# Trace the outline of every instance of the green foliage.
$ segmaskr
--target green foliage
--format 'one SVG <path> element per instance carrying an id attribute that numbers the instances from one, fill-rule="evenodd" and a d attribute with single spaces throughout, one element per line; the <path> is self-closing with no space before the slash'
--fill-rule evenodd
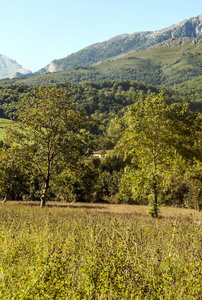
<path id="1" fill-rule="evenodd" d="M 60 175 L 54 183 L 54 191 L 57 200 L 68 202 L 96 202 L 102 199 L 101 188 L 99 184 L 99 170 L 97 166 L 91 158 L 79 162 L 77 168 L 71 169 L 65 169 Z"/>
<path id="2" fill-rule="evenodd" d="M 89 136 L 86 130 L 89 125 L 88 120 L 84 112 L 75 109 L 72 103 L 69 99 L 64 89 L 58 89 L 41 87 L 33 93 L 32 97 L 27 97 L 22 100 L 20 104 L 20 108 L 18 112 L 18 123 L 8 128 L 6 132 L 6 143 L 13 146 L 19 153 L 23 153 L 23 157 L 32 167 L 32 171 L 43 183 L 43 191 L 41 197 L 41 206 L 45 205 L 48 190 L 52 180 L 56 177 L 63 171 L 65 167 L 76 167 L 76 163 L 81 156 L 87 154 L 88 148 L 88 142 Z"/>
<path id="3" fill-rule="evenodd" d="M 201 120 L 198 114 L 190 111 L 187 105 L 178 103 L 167 105 L 165 99 L 165 93 L 161 92 L 159 95 L 154 94 L 147 97 L 144 101 L 140 100 L 136 103 L 128 107 L 122 121 L 125 125 L 125 130 L 121 138 L 116 147 L 118 152 L 123 153 L 125 158 L 132 157 L 130 165 L 125 170 L 120 186 L 120 199 L 127 202 L 131 201 L 131 197 L 136 201 L 140 202 L 146 199 L 150 202 L 152 207 L 151 214 L 157 216 L 158 212 L 157 208 L 158 202 L 158 196 L 159 192 L 166 183 L 167 178 L 173 173 L 173 164 L 177 165 L 181 158 L 190 159 L 196 158 L 200 160 L 202 152 L 199 142 L 199 135 L 201 131 Z"/>
<path id="4" fill-rule="evenodd" d="M 2 117 L 6 116 L 10 119 L 15 120 L 17 119 L 17 114 L 16 114 L 18 107 L 18 103 L 20 99 L 21 99 L 27 95 L 34 89 L 24 85 L 15 85 L 9 84 L 11 85 L 0 85 L 0 108 L 1 108 L 0 112 L 0 117 Z"/>
<path id="5" fill-rule="evenodd" d="M 87 111 L 88 114 L 93 114 L 97 112 L 102 113 L 107 112 L 116 113 L 123 107 L 133 103 L 138 97 L 143 96 L 149 91 L 158 92 L 158 89 L 153 86 L 137 82 L 126 80 L 127 81 L 120 80 L 114 81 L 108 80 L 98 83 L 89 82 L 77 83 L 66 83 L 53 85 L 57 88 L 66 88 L 72 100 Z M 11 118 L 13 113 L 14 116 L 17 109 L 17 102 L 21 99 L 26 95 L 30 97 L 37 87 L 30 87 L 22 85 L 2 85 L 0 89 L 0 104 L 4 114 Z M 15 112 L 11 110 L 15 107 Z M 12 114 L 9 112 L 12 111 Z"/>
<path id="6" fill-rule="evenodd" d="M 97 121 L 97 127 L 91 128 L 91 136 L 85 134 L 87 139 L 90 140 L 89 149 L 113 149 L 115 145 L 122 135 L 125 128 L 124 122 L 116 122 L 124 113 L 122 109 L 142 99 L 142 101 L 152 92 L 158 93 L 158 89 L 152 86 L 143 84 L 139 82 L 118 80 L 114 81 L 106 80 L 99 83 L 88 82 L 78 83 L 65 83 L 55 85 L 54 89 L 57 90 L 63 89 L 65 92 L 69 91 L 68 96 L 74 103 L 78 110 L 83 109 Z M 141 175 L 141 181 L 139 176 L 135 179 L 134 174 L 137 167 L 137 163 L 131 163 L 131 153 L 128 157 L 129 170 L 122 175 L 124 166 L 120 171 L 115 169 L 111 171 L 102 167 L 102 162 L 98 170 L 92 166 L 87 167 L 87 165 L 78 163 L 73 163 L 75 167 L 73 170 L 67 166 L 56 180 L 55 175 L 51 185 L 50 190 L 46 196 L 51 199 L 58 199 L 66 201 L 96 201 L 103 197 L 107 197 L 108 201 L 112 201 L 116 194 L 116 201 L 127 203 L 148 204 L 148 195 L 152 185 L 152 181 L 146 176 Z M 0 87 L 0 97 L 4 113 L 17 119 L 17 109 L 22 98 L 30 98 L 38 92 L 38 88 L 34 88 L 18 85 L 6 85 Z M 160 194 L 162 203 L 171 203 L 171 204 L 187 206 L 185 199 L 187 197 L 191 200 L 191 196 L 186 196 L 190 190 L 184 182 L 184 171 L 179 175 L 172 173 L 173 178 L 178 178 L 172 182 L 178 182 L 175 187 L 170 179 L 170 186 L 164 194 Z M 31 180 L 30 191 L 25 193 L 20 192 L 16 198 L 20 198 L 23 193 L 23 199 L 37 199 L 43 180 L 43 175 L 33 168 L 35 174 Z M 176 107 L 176 112 L 172 111 L 169 117 L 171 123 L 176 132 L 182 127 L 186 113 L 184 112 L 182 120 L 178 117 L 182 106 L 179 103 Z M 191 153 L 186 146 L 186 130 L 178 134 L 178 146 L 174 140 L 173 145 L 191 157 L 193 154 L 193 146 Z M 166 102 L 171 103 L 175 100 L 179 102 L 183 99 L 178 93 L 168 93 Z M 131 186 L 138 185 L 141 193 L 136 193 L 136 198 L 132 192 Z M 192 118 L 188 118 L 187 121 L 192 128 L 195 115 L 194 113 Z M 195 147 L 195 155 L 199 155 L 200 151 Z M 2 128 L 5 122 L 11 122 L 3 119 Z M 187 116 L 189 116 L 189 111 L 186 105 Z M 88 187 L 92 181 L 92 190 Z M 174 195 L 174 190 L 179 192 Z M 186 96 L 183 101 L 187 102 Z M 94 176 L 97 180 L 92 180 Z M 129 169 L 132 170 L 131 175 Z M 177 201 L 177 194 L 179 198 Z"/>
<path id="7" fill-rule="evenodd" d="M 188 191 L 185 197 L 185 203 L 187 207 L 189 207 L 197 209 L 200 211 L 202 210 L 202 163 L 200 162 L 195 162 L 191 169 L 189 169 L 185 176 L 188 188 Z"/>
<path id="8" fill-rule="evenodd" d="M 154 217 L 158 216 L 160 211 L 158 205 L 155 203 L 153 204 L 150 206 L 149 206 L 148 210 L 148 214 L 152 216 L 153 217 Z"/>
<path id="9" fill-rule="evenodd" d="M 99 171 L 99 184 L 101 188 L 102 194 L 103 197 L 108 199 L 108 201 L 113 202 L 113 199 L 115 195 L 119 192 L 119 186 L 125 164 L 122 157 L 119 157 L 112 152 L 113 153 L 108 153 L 105 158 L 100 160 Z"/>
<path id="10" fill-rule="evenodd" d="M 125 164 L 122 158 L 118 157 L 114 154 L 108 153 L 106 157 L 101 159 L 92 157 L 80 162 L 75 170 L 71 170 L 65 169 L 57 179 L 54 183 L 54 191 L 57 200 L 79 202 L 98 202 L 102 201 L 113 202 L 113 198 L 119 191 L 119 185 Z"/>
<path id="11" fill-rule="evenodd" d="M 11 124 L 13 122 L 11 120 L 3 118 L 0 118 L 0 141 L 2 142 L 5 130 L 5 128 L 6 126 Z"/>
<path id="12" fill-rule="evenodd" d="M 172 167 L 176 169 L 176 170 L 172 172 L 167 185 L 162 192 L 161 199 L 161 203 L 165 205 L 175 205 L 181 207 L 193 208 L 198 210 L 202 210 L 202 175 L 201 177 L 202 171 L 202 166 L 200 161 L 194 161 L 192 164 L 184 162 L 181 162 L 181 167 L 179 161 L 177 167 Z"/>
<path id="13" fill-rule="evenodd" d="M 98 127 L 91 130 L 92 134 L 96 134 L 94 142 L 96 148 L 105 149 L 113 148 L 116 143 L 112 142 L 113 138 L 106 136 L 105 132 L 106 132 L 108 124 L 117 114 L 120 114 L 121 109 L 126 106 L 135 102 L 138 97 L 145 98 L 149 91 L 158 92 L 158 89 L 149 85 L 146 85 L 139 82 L 125 81 L 120 80 L 116 81 L 111 81 L 107 80 L 96 84 L 91 82 L 82 84 L 78 83 L 70 84 L 71 83 L 58 84 L 54 87 L 57 89 L 64 88 L 78 109 L 84 109 L 88 115 L 93 115 L 94 119 L 97 119 L 98 123 Z M 32 94 L 37 91 L 37 87 L 28 87 L 17 85 L 8 85 L 1 88 L 0 91 L 0 99 L 2 99 L 0 103 L 4 114 L 8 117 L 16 120 L 17 116 L 18 102 L 24 97 L 32 97 Z M 7 98 L 4 98 L 4 94 L 6 94 Z"/>
<path id="14" fill-rule="evenodd" d="M 1 149 L 0 147 L 0 198 L 4 198 L 4 202 L 9 199 L 16 200 L 22 199 L 23 195 L 28 193 L 28 189 L 30 182 L 30 178 L 29 169 L 26 165 L 26 163 L 22 166 L 23 157 L 19 157 L 19 155 L 15 149 L 5 147 L 3 144 Z"/>

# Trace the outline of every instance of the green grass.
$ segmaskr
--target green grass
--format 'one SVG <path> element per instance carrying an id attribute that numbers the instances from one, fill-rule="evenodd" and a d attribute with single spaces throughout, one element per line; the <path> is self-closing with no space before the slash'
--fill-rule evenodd
<path id="1" fill-rule="evenodd" d="M 202 235 L 201 214 L 190 210 L 167 208 L 161 208 L 161 218 L 155 220 L 148 216 L 146 207 L 116 205 L 88 204 L 50 205 L 43 209 L 33 206 L 9 202 L 0 206 L 0 299 L 118 299 L 201 299 L 202 289 L 201 283 L 202 277 Z"/>
<path id="2" fill-rule="evenodd" d="M 9 125 L 13 122 L 12 121 L 7 119 L 1 118 L 0 119 L 0 140 L 3 140 L 3 137 L 5 129 L 4 127 L 7 125 Z"/>

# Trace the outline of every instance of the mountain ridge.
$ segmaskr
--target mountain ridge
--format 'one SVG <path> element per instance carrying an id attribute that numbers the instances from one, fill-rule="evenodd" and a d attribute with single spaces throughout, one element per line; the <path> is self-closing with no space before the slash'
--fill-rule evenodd
<path id="1" fill-rule="evenodd" d="M 184 38 L 182 37 L 196 38 L 202 35 L 202 13 L 201 15 L 184 20 L 177 24 L 175 24 L 163 29 L 154 31 L 143 31 L 137 32 L 130 34 L 121 34 L 111 38 L 109 40 L 99 43 L 95 43 L 67 56 L 67 57 L 55 60 L 51 62 L 46 66 L 35 73 L 36 75 L 41 74 L 56 72 L 67 70 L 74 67 L 81 66 L 89 66 L 104 60 L 132 51 L 140 50 L 145 49 L 160 43 L 166 40 L 173 38 Z"/>
<path id="2" fill-rule="evenodd" d="M 182 21 L 177 24 L 172 25 L 163 29 L 154 31 L 141 31 L 130 34 L 121 34 L 113 37 L 103 42 L 93 44 L 67 56 L 67 57 L 51 61 L 47 66 L 34 73 L 29 70 L 24 69 L 15 61 L 3 55 L 0 55 L 0 79 L 7 78 L 16 78 L 37 76 L 38 75 L 63 71 L 80 67 L 88 67 L 96 65 L 109 60 L 114 60 L 140 50 L 149 49 L 152 47 L 170 46 L 171 47 L 181 39 L 180 43 L 192 42 L 186 38 L 192 39 L 193 43 L 202 36 L 202 14 Z"/>
<path id="3" fill-rule="evenodd" d="M 141 49 L 144 50 L 148 50 L 163 47 L 175 47 L 182 46 L 190 44 L 197 45 L 197 43 L 199 47 L 201 47 L 202 41 L 202 36 L 195 38 L 190 38 L 186 37 L 182 38 L 172 38 L 170 39 L 157 44 L 145 49 Z M 136 52 L 140 51 L 142 50 L 131 50 L 131 51 L 121 54 L 115 57 L 110 58 L 104 61 L 103 61 L 93 64 L 96 65 L 100 64 L 104 62 L 117 60 L 123 57 L 127 56 Z"/>
<path id="4" fill-rule="evenodd" d="M 39 75 L 29 77 L 10 80 L 2 80 L 0 84 L 22 84 L 31 86 L 52 85 L 68 82 L 81 82 L 85 81 L 96 82 L 100 82 L 106 80 L 129 80 L 142 82 L 156 86 L 160 86 L 164 88 L 176 87 L 181 84 L 185 84 L 189 82 L 193 86 L 192 93 L 202 94 L 200 89 L 202 72 L 202 36 L 198 38 L 188 38 L 172 39 L 150 48 L 129 53 L 117 57 L 111 58 L 101 63 L 98 63 L 91 66 L 81 67 L 77 67 L 64 71 Z"/>

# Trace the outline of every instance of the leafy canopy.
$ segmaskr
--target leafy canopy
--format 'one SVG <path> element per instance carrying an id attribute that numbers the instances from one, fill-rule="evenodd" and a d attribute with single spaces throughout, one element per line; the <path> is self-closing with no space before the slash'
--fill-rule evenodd
<path id="1" fill-rule="evenodd" d="M 155 216 L 157 214 L 157 198 L 159 191 L 166 181 L 168 174 L 172 173 L 172 167 L 173 163 L 179 160 L 186 159 L 201 158 L 201 153 L 198 148 L 199 137 L 201 125 L 201 121 L 198 114 L 190 111 L 187 104 L 176 103 L 169 105 L 166 104 L 166 99 L 165 92 L 163 91 L 159 94 L 152 94 L 144 100 L 140 100 L 128 108 L 122 120 L 125 128 L 123 135 L 117 145 L 117 150 L 123 154 L 125 158 L 131 157 L 131 164 L 125 170 L 121 185 L 122 197 L 126 197 L 127 191 L 134 200 L 138 202 L 141 199 L 150 197 Z M 126 188 L 129 183 L 130 187 Z"/>
<path id="2" fill-rule="evenodd" d="M 60 89 L 41 87 L 38 90 L 34 91 L 32 97 L 26 97 L 21 101 L 18 116 L 18 124 L 7 129 L 7 143 L 24 153 L 26 160 L 30 162 L 33 172 L 39 176 L 43 185 L 43 192 L 41 198 L 41 207 L 45 204 L 47 193 L 51 180 L 58 176 L 66 168 L 75 168 L 80 156 L 86 154 L 88 149 L 88 140 L 89 136 L 87 130 L 89 123 L 85 112 L 77 110 L 71 102 L 65 89 Z"/>

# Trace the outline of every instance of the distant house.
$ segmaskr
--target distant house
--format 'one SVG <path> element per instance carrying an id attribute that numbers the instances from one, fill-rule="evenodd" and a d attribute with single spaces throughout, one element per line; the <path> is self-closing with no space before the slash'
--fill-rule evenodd
<path id="1" fill-rule="evenodd" d="M 114 150 L 101 150 L 93 152 L 93 157 L 96 158 L 105 158 L 106 156 L 106 154 L 114 152 Z"/>

